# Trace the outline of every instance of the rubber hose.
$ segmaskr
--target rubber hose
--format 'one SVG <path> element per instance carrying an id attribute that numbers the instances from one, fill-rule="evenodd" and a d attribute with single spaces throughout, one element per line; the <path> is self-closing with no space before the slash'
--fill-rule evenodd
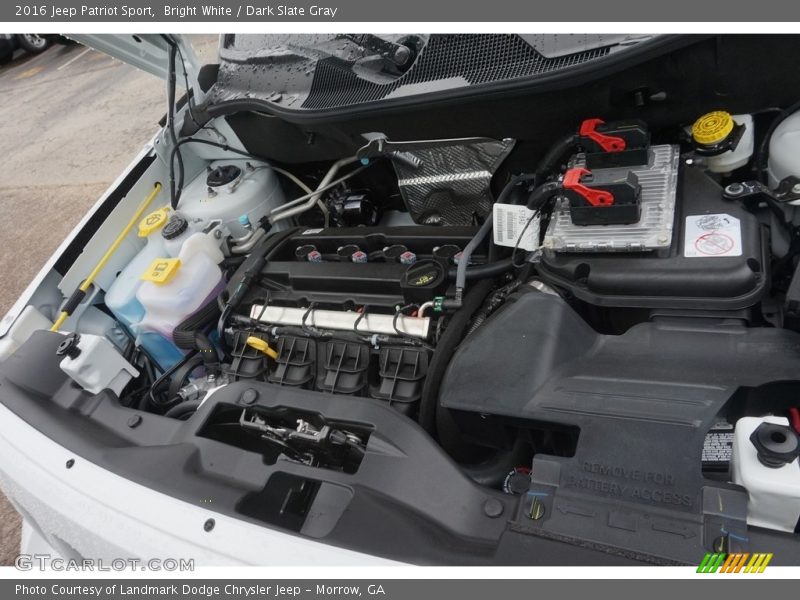
<path id="1" fill-rule="evenodd" d="M 473 313 L 480 307 L 493 285 L 492 280 L 484 279 L 474 285 L 465 296 L 462 306 L 454 314 L 439 341 L 433 353 L 421 395 L 419 420 L 421 425 L 431 436 L 435 436 L 436 430 L 436 410 L 442 378 L 453 353 L 462 339 L 467 326 Z"/>
<path id="2" fill-rule="evenodd" d="M 195 347 L 199 352 L 208 373 L 218 374 L 220 370 L 220 363 L 218 354 L 216 349 L 210 341 L 207 335 L 200 331 L 195 331 Z"/>
<path id="3" fill-rule="evenodd" d="M 562 189 L 561 184 L 557 182 L 550 182 L 541 185 L 534 189 L 527 201 L 527 207 L 532 210 L 541 210 L 547 200 L 548 200 Z"/>
<path id="4" fill-rule="evenodd" d="M 216 299 L 214 299 L 178 325 L 173 332 L 173 341 L 178 348 L 185 350 L 191 350 L 196 349 L 196 339 L 195 332 L 203 330 L 218 320 L 220 312 Z"/>
<path id="5" fill-rule="evenodd" d="M 493 213 L 490 213 L 475 236 L 470 240 L 464 249 L 459 264 L 455 269 L 456 290 L 463 290 L 468 278 L 467 273 L 470 267 L 468 267 L 472 254 L 477 247 L 485 238 L 488 233 L 492 228 L 493 222 Z M 496 203 L 504 203 L 505 201 L 519 183 L 535 180 L 536 176 L 532 174 L 520 174 L 512 177 L 504 187 L 497 199 Z M 488 271 L 489 272 L 477 271 L 472 273 L 472 278 L 479 278 L 490 277 L 505 272 L 511 268 L 510 260 L 508 265 L 504 266 L 498 272 Z"/>
<path id="6" fill-rule="evenodd" d="M 474 280 L 485 279 L 497 276 L 512 270 L 512 263 L 510 258 L 506 258 L 501 260 L 467 268 L 465 274 L 466 280 Z M 457 271 L 457 267 L 451 267 L 448 272 L 448 276 L 451 280 L 456 278 Z"/>
<path id="7" fill-rule="evenodd" d="M 178 393 L 183 386 L 185 381 L 194 369 L 201 365 L 203 361 L 202 357 L 198 355 L 194 355 L 191 359 L 181 365 L 174 373 L 170 382 L 168 390 L 168 398 L 172 399 L 178 396 Z"/>
<path id="8" fill-rule="evenodd" d="M 143 395 L 138 406 L 139 410 L 147 410 L 148 402 L 152 403 L 155 406 L 163 406 L 163 404 L 155 400 L 155 394 L 160 392 L 163 385 L 172 377 L 177 370 L 197 356 L 197 351 L 195 350 L 185 356 L 178 362 L 164 372 L 154 383 L 147 394 Z"/>
<path id="9" fill-rule="evenodd" d="M 535 172 L 537 179 L 544 177 L 557 168 L 559 160 L 573 147 L 577 144 L 578 138 L 577 134 L 569 134 L 556 142 L 541 159 L 537 167 Z"/>
<path id="10" fill-rule="evenodd" d="M 201 404 L 201 400 L 191 400 L 180 403 L 174 406 L 164 413 L 165 418 L 166 417 L 177 419 L 182 419 L 186 413 L 193 413 L 197 411 Z"/>
<path id="11" fill-rule="evenodd" d="M 466 280 L 466 273 L 470 258 L 475 249 L 485 238 L 488 233 L 492 228 L 493 220 L 493 215 L 490 213 L 474 237 L 468 243 L 462 252 L 461 258 L 456 270 L 456 289 L 457 293 L 465 288 Z"/>

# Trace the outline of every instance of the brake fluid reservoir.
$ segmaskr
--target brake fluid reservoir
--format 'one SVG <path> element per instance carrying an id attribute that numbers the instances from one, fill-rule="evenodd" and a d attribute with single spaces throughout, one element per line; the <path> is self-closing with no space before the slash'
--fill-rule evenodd
<path id="1" fill-rule="evenodd" d="M 219 264 L 224 258 L 215 239 L 204 233 L 196 233 L 185 241 L 177 258 L 161 257 L 154 259 L 142 276 L 142 282 L 135 296 L 145 310 L 144 318 L 134 327 L 141 344 L 155 356 L 164 358 L 159 361 L 162 367 L 166 367 L 181 355 L 172 342 L 173 330 L 188 317 L 214 299 L 221 291 L 224 284 Z"/>
<path id="2" fill-rule="evenodd" d="M 706 156 L 706 164 L 709 171 L 722 174 L 729 173 L 747 164 L 754 153 L 754 129 L 752 116 L 748 114 L 732 115 L 724 111 L 713 111 L 702 116 L 696 120 L 691 129 L 692 138 L 699 153 Z"/>
<path id="3" fill-rule="evenodd" d="M 794 532 L 800 518 L 800 442 L 797 435 L 790 427 L 787 419 L 776 417 L 757 418 L 745 417 L 738 420 L 735 427 L 732 461 L 731 466 L 734 483 L 744 487 L 748 494 L 748 524 L 788 532 Z"/>
<path id="4" fill-rule="evenodd" d="M 165 256 L 172 258 L 177 258 L 182 249 L 185 242 L 195 234 L 202 231 L 207 223 L 203 221 L 189 219 L 181 212 L 174 212 L 167 223 L 163 228 L 161 232 L 161 236 L 164 241 Z"/>
<path id="5" fill-rule="evenodd" d="M 179 206 L 179 211 L 191 220 L 207 223 L 219 219 L 235 238 L 244 235 L 249 232 L 240 221 L 240 217 L 247 216 L 251 223 L 257 223 L 273 209 L 283 204 L 285 199 L 275 173 L 267 164 L 244 160 L 224 160 L 211 163 L 206 170 L 192 181 L 183 189 Z"/>
<path id="6" fill-rule="evenodd" d="M 142 219 L 138 228 L 138 237 L 145 239 L 145 246 L 122 271 L 118 276 L 105 295 L 105 303 L 117 319 L 129 328 L 143 318 L 145 313 L 144 308 L 136 298 L 136 294 L 142 282 L 140 278 L 152 261 L 165 253 L 165 244 L 161 232 L 169 218 L 170 212 L 169 208 L 165 207 L 151 213 Z"/>

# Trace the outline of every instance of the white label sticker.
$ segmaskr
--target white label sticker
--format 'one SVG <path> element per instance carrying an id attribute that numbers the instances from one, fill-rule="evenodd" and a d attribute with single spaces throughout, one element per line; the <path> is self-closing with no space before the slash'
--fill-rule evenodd
<path id="1" fill-rule="evenodd" d="M 302 232 L 301 235 L 311 235 L 319 233 L 323 231 L 322 227 L 317 229 L 308 229 Z"/>
<path id="2" fill-rule="evenodd" d="M 501 246 L 514 247 L 524 250 L 531 251 L 540 247 L 539 240 L 540 216 L 530 209 L 525 206 L 495 203 L 493 207 L 493 229 L 494 243 Z"/>
<path id="3" fill-rule="evenodd" d="M 741 228 L 739 219 L 727 214 L 705 214 L 686 217 L 684 254 L 685 258 L 698 257 L 713 257 L 742 256 Z"/>

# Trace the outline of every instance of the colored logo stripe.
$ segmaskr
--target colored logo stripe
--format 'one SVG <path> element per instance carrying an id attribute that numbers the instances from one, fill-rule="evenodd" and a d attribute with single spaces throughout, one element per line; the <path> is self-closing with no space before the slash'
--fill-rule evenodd
<path id="1" fill-rule="evenodd" d="M 773 553 L 734 553 L 730 554 L 722 553 L 706 553 L 703 559 L 697 569 L 696 573 L 737 573 L 741 572 L 748 573 L 763 573 L 773 556 Z"/>

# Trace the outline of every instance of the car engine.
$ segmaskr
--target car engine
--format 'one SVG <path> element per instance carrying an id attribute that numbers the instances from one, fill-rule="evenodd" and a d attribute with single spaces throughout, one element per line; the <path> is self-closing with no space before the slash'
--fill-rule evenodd
<path id="1" fill-rule="evenodd" d="M 132 231 L 132 249 L 111 283 L 98 291 L 94 304 L 113 323 L 105 329 L 76 327 L 56 340 L 58 368 L 84 394 L 113 394 L 115 406 L 170 423 L 194 423 L 201 439 L 259 455 L 267 466 L 287 464 L 350 476 L 364 471 L 371 451 L 391 457 L 412 453 L 407 440 L 423 431 L 471 483 L 519 503 L 506 514 L 518 532 L 675 558 L 691 556 L 700 530 L 704 541 L 729 550 L 745 548 L 757 528 L 795 537 L 800 529 L 800 404 L 797 387 L 800 341 L 799 155 L 791 140 L 800 130 L 798 113 L 785 116 L 769 135 L 768 153 L 757 150 L 755 116 L 717 110 L 654 132 L 645 120 L 609 120 L 585 114 L 534 159 L 514 137 L 395 141 L 383 133 L 362 132 L 353 155 L 320 162 L 283 164 L 199 135 L 183 145 L 185 167 L 177 167 L 172 148 L 170 201 L 146 207 Z M 300 532 L 319 486 L 272 481 L 281 492 L 248 492 L 237 511 Z M 276 508 L 286 492 L 300 508 L 291 518 Z M 5 364 L 24 359 L 25 345 Z"/>

